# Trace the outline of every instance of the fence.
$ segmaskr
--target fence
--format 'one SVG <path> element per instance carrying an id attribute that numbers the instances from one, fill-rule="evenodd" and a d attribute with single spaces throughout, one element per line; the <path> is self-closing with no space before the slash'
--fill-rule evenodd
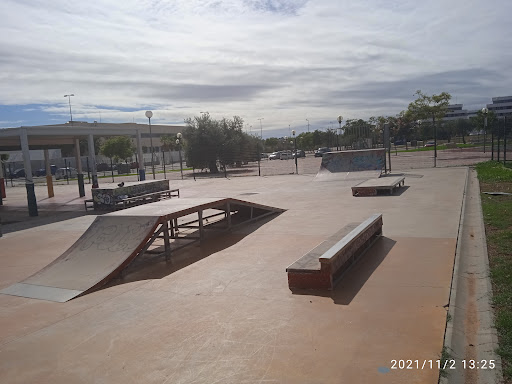
<path id="1" fill-rule="evenodd" d="M 156 152 L 153 159 L 155 178 L 159 179 L 164 178 L 172 180 L 220 177 L 266 176 L 295 174 L 314 175 L 319 171 L 322 157 L 315 157 L 314 151 L 304 152 L 302 156 L 295 159 L 293 155 L 294 143 L 288 142 L 288 148 L 278 152 L 283 153 L 282 159 L 269 153 L 258 151 L 257 146 L 239 155 L 243 158 L 252 160 L 235 162 L 225 166 L 218 161 L 213 168 L 193 169 L 187 165 L 187 155 L 182 152 L 182 161 L 180 167 L 179 152 Z M 505 134 L 487 135 L 485 140 L 483 135 L 465 137 L 466 145 L 461 144 L 462 138 L 457 138 L 449 143 L 445 141 L 438 141 L 437 155 L 429 142 L 410 142 L 395 146 L 391 144 L 391 149 L 387 154 L 387 168 L 394 172 L 406 171 L 412 169 L 439 167 L 468 166 L 492 159 L 502 161 L 511 159 L 509 140 L 505 140 Z M 128 174 L 121 169 L 110 169 L 110 159 L 98 156 L 98 174 L 100 182 L 112 182 L 117 180 L 130 181 L 137 181 L 139 177 L 136 165 L 132 163 Z M 382 147 L 382 144 L 377 144 L 374 138 L 359 138 L 351 143 L 339 142 L 339 148 L 343 150 L 361 149 L 363 147 Z M 74 157 L 53 159 L 50 162 L 58 168 L 66 166 L 76 168 L 76 161 Z M 46 181 L 45 177 L 37 177 L 39 170 L 44 169 L 44 161 L 33 161 L 32 165 L 35 183 L 44 184 Z M 7 162 L 3 164 L 5 170 L 4 174 L 9 184 L 9 175 L 18 169 L 23 168 L 23 162 Z M 153 179 L 153 168 L 151 164 L 151 154 L 145 154 L 144 159 L 146 179 Z M 81 157 L 85 183 L 90 183 L 91 167 L 86 157 Z M 24 178 L 10 179 L 10 185 L 24 183 Z M 66 179 L 60 183 L 70 183 Z M 336 147 L 328 149 L 336 150 Z"/>

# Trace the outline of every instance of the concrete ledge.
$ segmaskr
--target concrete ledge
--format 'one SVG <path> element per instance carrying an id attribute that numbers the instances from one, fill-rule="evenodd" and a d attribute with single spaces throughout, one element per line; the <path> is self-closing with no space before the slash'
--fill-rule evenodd
<path id="1" fill-rule="evenodd" d="M 345 227 L 331 238 L 306 254 L 287 268 L 289 289 L 309 289 L 332 290 L 343 275 L 364 253 L 382 234 L 382 214 L 375 214 L 354 228 L 355 223 Z M 343 232 L 347 233 L 339 240 Z M 328 245 L 329 248 L 323 251 Z"/>

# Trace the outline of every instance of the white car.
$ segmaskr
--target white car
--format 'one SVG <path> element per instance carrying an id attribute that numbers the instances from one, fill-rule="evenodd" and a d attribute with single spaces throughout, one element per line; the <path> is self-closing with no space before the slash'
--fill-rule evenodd
<path id="1" fill-rule="evenodd" d="M 55 173 L 55 176 L 56 180 L 70 178 L 76 178 L 77 176 L 77 171 L 76 169 L 71 167 L 67 167 L 67 169 L 65 168 L 58 168 Z"/>
<path id="2" fill-rule="evenodd" d="M 284 151 L 282 152 L 281 153 L 280 158 L 281 160 L 285 160 L 292 159 L 293 156 L 291 152 L 289 151 Z"/>
<path id="3" fill-rule="evenodd" d="M 281 153 L 282 152 L 273 152 L 273 153 L 269 155 L 269 160 L 273 160 L 280 159 Z"/>

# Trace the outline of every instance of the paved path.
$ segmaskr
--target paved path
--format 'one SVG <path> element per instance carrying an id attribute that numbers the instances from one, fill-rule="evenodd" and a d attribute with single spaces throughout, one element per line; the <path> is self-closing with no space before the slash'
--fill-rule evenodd
<path id="1" fill-rule="evenodd" d="M 451 278 L 466 169 L 419 169 L 406 178 L 406 188 L 398 195 L 363 198 L 351 197 L 351 186 L 360 181 L 315 182 L 314 176 L 296 175 L 261 178 L 212 179 L 179 182 L 182 197 L 234 197 L 288 210 L 277 217 L 257 222 L 198 248 L 183 249 L 180 260 L 172 265 L 160 263 L 135 272 L 116 284 L 65 303 L 57 303 L 0 295 L 0 370 L 3 381 L 11 383 L 86 383 L 90 382 L 159 383 L 437 383 L 438 369 L 410 370 L 391 370 L 393 359 L 436 360 L 442 348 Z M 351 272 L 332 294 L 293 294 L 288 288 L 285 268 L 348 223 L 363 220 L 376 212 L 383 212 L 384 237 Z M 0 240 L 0 289 L 24 279 L 57 257 L 82 234 L 95 217 L 91 215 L 6 234 Z"/>

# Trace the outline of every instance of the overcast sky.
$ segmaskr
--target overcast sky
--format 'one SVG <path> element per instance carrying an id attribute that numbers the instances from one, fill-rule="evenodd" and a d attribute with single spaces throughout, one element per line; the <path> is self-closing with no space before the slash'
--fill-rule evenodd
<path id="1" fill-rule="evenodd" d="M 435 0 L 431 1 L 373 0 L 173 0 L 74 1 L 2 0 L 0 4 L 0 127 L 63 123 L 69 120 L 69 108 L 64 94 L 75 94 L 71 99 L 74 120 L 112 122 L 147 122 L 143 112 L 152 109 L 154 124 L 183 124 L 184 119 L 207 111 L 215 118 L 242 116 L 253 133 L 260 128 L 260 117 L 265 136 L 288 131 L 288 125 L 300 132 L 307 130 L 307 118 L 312 129 L 338 125 L 335 118 L 341 114 L 346 119 L 395 114 L 406 108 L 417 88 L 429 94 L 447 91 L 467 109 L 481 108 L 494 97 L 512 95 L 512 44 L 510 19 L 512 2 L 505 0 Z"/>

